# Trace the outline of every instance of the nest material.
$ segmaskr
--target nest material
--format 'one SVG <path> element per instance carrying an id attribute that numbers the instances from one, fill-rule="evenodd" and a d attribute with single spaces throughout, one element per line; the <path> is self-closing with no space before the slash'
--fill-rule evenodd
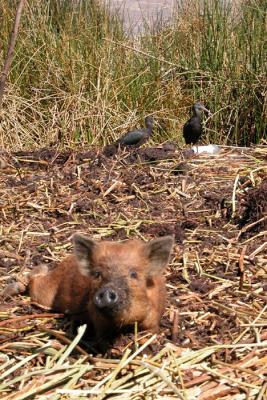
<path id="1" fill-rule="evenodd" d="M 75 331 L 68 320 L 61 315 L 44 312 L 31 303 L 27 296 L 20 296 L 2 301 L 0 311 L 0 387 L 2 399 L 52 398 L 76 398 L 155 399 L 262 399 L 266 396 L 267 318 L 266 194 L 266 146 L 239 151 L 229 148 L 214 156 L 203 155 L 185 160 L 180 153 L 159 150 L 135 149 L 132 153 L 120 152 L 113 157 L 105 157 L 98 148 L 78 153 L 74 151 L 59 152 L 47 149 L 32 153 L 28 152 L 0 155 L 4 160 L 0 175 L 0 207 L 1 211 L 0 252 L 1 286 L 15 279 L 23 280 L 23 274 L 39 263 L 53 264 L 71 251 L 70 236 L 76 231 L 82 231 L 98 239 L 103 238 L 117 240 L 135 236 L 146 239 L 167 234 L 175 234 L 176 243 L 172 261 L 166 272 L 169 302 L 162 321 L 161 333 L 157 336 L 142 332 L 120 336 L 112 343 L 106 354 L 93 355 L 83 327 Z M 172 173 L 179 162 L 188 166 L 181 175 Z"/>

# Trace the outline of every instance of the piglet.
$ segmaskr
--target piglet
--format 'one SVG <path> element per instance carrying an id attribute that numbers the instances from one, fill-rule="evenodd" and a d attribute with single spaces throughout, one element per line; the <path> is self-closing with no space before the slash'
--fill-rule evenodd
<path id="1" fill-rule="evenodd" d="M 81 234 L 75 234 L 73 238 L 74 254 L 67 257 L 53 269 L 49 270 L 48 266 L 44 265 L 35 268 L 28 276 L 28 287 L 31 300 L 45 308 L 64 313 L 87 324 L 92 327 L 97 337 L 102 338 L 117 332 L 122 328 L 130 326 L 137 322 L 140 330 L 148 330 L 158 333 L 160 320 L 165 308 L 166 290 L 163 272 L 168 262 L 173 244 L 173 238 L 169 236 L 158 238 L 147 243 L 140 240 L 130 240 L 123 242 L 95 241 Z M 13 286 L 14 293 L 22 290 Z"/>

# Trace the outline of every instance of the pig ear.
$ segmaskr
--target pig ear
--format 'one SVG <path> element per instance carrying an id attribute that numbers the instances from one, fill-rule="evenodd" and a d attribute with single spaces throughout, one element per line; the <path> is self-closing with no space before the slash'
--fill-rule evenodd
<path id="1" fill-rule="evenodd" d="M 95 250 L 96 242 L 80 234 L 74 234 L 72 238 L 72 239 L 74 246 L 74 253 L 79 264 L 81 273 L 85 275 L 88 275 L 92 262 L 92 258 L 94 250 Z"/>
<path id="2" fill-rule="evenodd" d="M 147 256 L 149 260 L 150 264 L 149 269 L 149 274 L 154 275 L 161 272 L 168 262 L 174 241 L 174 238 L 171 236 L 164 236 L 166 237 L 159 238 L 152 241 L 145 245 L 146 249 Z"/>

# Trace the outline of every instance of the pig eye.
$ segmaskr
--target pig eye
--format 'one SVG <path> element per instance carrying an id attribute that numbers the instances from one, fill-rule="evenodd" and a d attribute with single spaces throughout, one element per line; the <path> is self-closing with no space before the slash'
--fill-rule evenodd
<path id="1" fill-rule="evenodd" d="M 138 275 L 136 271 L 131 271 L 130 274 L 130 278 L 137 279 L 138 279 Z"/>
<path id="2" fill-rule="evenodd" d="M 100 271 L 92 271 L 91 275 L 92 275 L 93 278 L 97 279 L 101 278 L 102 275 Z"/>

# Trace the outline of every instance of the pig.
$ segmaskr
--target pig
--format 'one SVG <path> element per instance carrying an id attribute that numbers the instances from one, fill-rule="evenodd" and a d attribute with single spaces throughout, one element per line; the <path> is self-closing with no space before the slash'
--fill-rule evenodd
<path id="1" fill-rule="evenodd" d="M 149 330 L 153 332 L 158 332 L 161 317 L 165 309 L 166 289 L 163 273 L 168 262 L 173 244 L 173 237 L 169 236 L 158 238 L 146 243 L 140 240 L 129 240 L 124 242 L 96 241 L 81 234 L 76 233 L 73 237 L 74 253 L 66 258 L 50 271 L 47 265 L 41 265 L 35 268 L 28 276 L 28 287 L 31 300 L 45 308 L 66 314 L 77 320 L 87 323 L 93 330 L 98 338 L 103 338 L 119 331 L 124 327 L 132 326 L 136 321 L 140 330 Z M 20 290 L 17 286 L 15 292 Z"/>

